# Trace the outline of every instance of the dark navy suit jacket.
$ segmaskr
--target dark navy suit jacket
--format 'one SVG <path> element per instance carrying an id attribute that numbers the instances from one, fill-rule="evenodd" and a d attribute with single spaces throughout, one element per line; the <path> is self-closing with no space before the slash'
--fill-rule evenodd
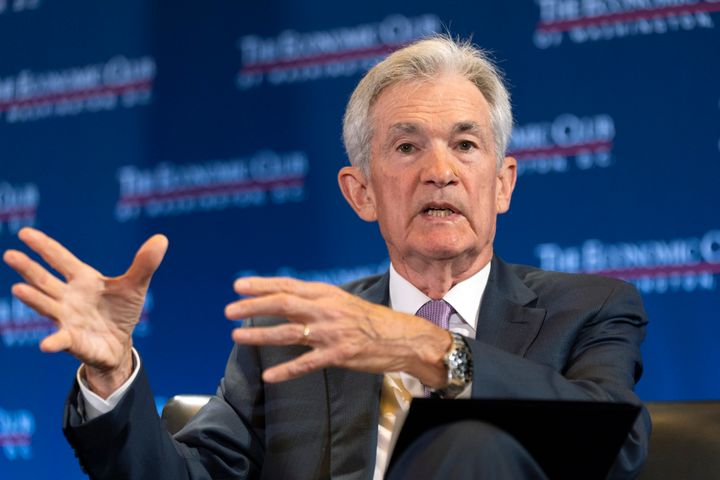
<path id="1" fill-rule="evenodd" d="M 260 373 L 268 367 L 290 359 L 308 350 L 304 346 L 268 347 L 235 346 L 215 397 L 172 439 L 158 418 L 146 374 L 142 370 L 119 405 L 113 411 L 85 423 L 82 400 L 75 384 L 70 394 L 64 418 L 64 431 L 84 469 L 94 478 L 167 480 L 251 478 L 304 479 L 333 478 L 347 480 L 372 478 L 376 453 L 381 375 L 331 368 L 278 384 L 263 384 Z M 481 305 L 476 338 L 469 340 L 474 362 L 472 397 L 616 401 L 641 403 L 632 391 L 642 371 L 640 345 L 645 333 L 646 317 L 638 293 L 632 286 L 614 279 L 543 271 L 532 267 L 506 264 L 495 256 Z M 644 408 L 613 467 L 611 478 L 634 478 L 646 456 L 650 425 L 649 416 Z M 388 305 L 388 275 L 366 278 L 345 286 L 348 291 L 372 302 Z M 248 323 L 255 325 L 271 325 L 285 321 L 278 318 L 257 318 Z"/>

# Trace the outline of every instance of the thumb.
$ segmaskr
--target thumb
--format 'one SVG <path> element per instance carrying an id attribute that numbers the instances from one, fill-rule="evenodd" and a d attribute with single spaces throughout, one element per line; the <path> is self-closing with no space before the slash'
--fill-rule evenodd
<path id="1" fill-rule="evenodd" d="M 44 352 L 53 353 L 69 349 L 72 344 L 71 338 L 67 331 L 63 330 L 59 330 L 43 339 L 40 344 L 40 349 Z"/>
<path id="2" fill-rule="evenodd" d="M 138 285 L 147 286 L 163 259 L 168 247 L 168 239 L 164 235 L 158 234 L 153 236 L 144 243 L 137 252 L 131 265 L 125 275 L 127 280 Z"/>

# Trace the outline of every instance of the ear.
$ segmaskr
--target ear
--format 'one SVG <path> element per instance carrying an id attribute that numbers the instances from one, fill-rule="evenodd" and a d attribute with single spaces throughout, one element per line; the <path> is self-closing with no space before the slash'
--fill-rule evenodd
<path id="1" fill-rule="evenodd" d="M 517 180 L 517 162 L 515 158 L 511 157 L 505 157 L 502 166 L 497 174 L 496 197 L 496 205 L 497 213 L 504 213 L 508 211 L 510 206 L 512 194 Z"/>
<path id="2" fill-rule="evenodd" d="M 363 173 L 357 167 L 347 166 L 341 169 L 338 174 L 338 183 L 344 197 L 348 203 L 359 217 L 364 220 L 370 222 L 377 220 L 374 195 L 368 181 Z"/>

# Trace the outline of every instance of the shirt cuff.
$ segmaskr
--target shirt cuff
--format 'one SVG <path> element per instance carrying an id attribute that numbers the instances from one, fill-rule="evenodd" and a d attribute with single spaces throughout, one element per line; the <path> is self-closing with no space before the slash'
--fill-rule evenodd
<path id="1" fill-rule="evenodd" d="M 89 421 L 113 410 L 122 399 L 139 372 L 140 366 L 140 361 L 139 356 L 135 348 L 132 348 L 134 368 L 130 378 L 105 400 L 90 390 L 82 372 L 85 366 L 84 364 L 79 367 L 77 372 L 76 377 L 85 406 L 84 413 L 85 420 Z"/>

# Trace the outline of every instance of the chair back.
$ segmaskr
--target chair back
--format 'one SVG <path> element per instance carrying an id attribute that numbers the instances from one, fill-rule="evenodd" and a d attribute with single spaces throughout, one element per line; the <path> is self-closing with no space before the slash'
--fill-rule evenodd
<path id="1" fill-rule="evenodd" d="M 210 400 L 211 396 L 207 395 L 176 395 L 169 399 L 163 408 L 161 417 L 168 431 L 173 435 L 178 431 Z"/>
<path id="2" fill-rule="evenodd" d="M 694 480 L 699 479 L 720 479 L 720 401 L 670 401 L 666 402 L 646 402 L 653 424 L 653 429 L 650 441 L 648 459 L 644 469 L 639 478 L 643 480 L 676 479 Z"/>

